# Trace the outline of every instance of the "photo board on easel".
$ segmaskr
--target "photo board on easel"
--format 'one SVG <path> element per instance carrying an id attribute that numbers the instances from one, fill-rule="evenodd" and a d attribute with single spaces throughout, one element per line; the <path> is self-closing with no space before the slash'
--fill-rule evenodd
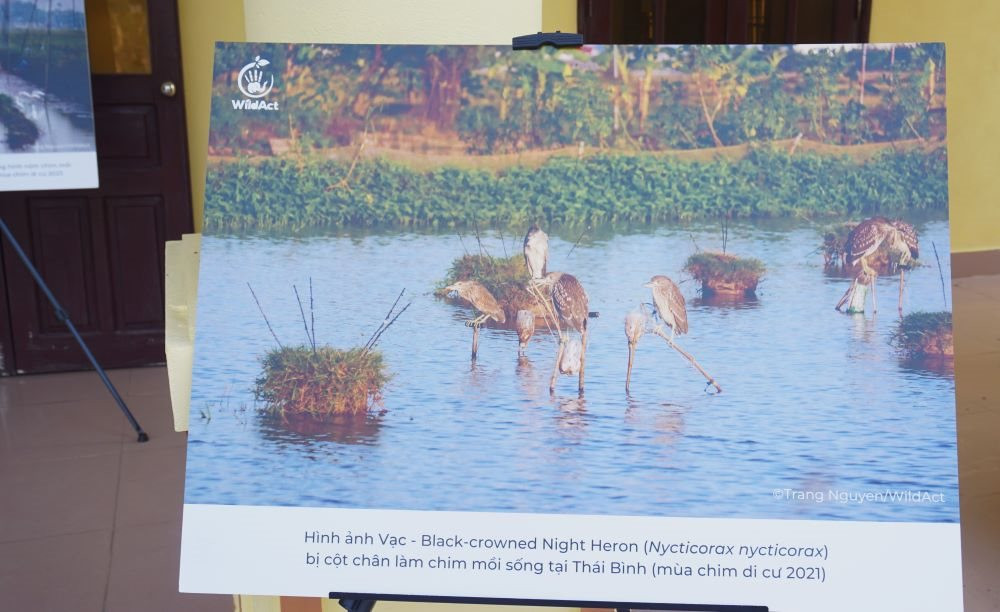
<path id="1" fill-rule="evenodd" d="M 0 191 L 21 191 L 96 188 L 98 184 L 97 160 L 84 2 L 46 3 L 8 2 L 0 10 L 0 163 Z"/>
<path id="2" fill-rule="evenodd" d="M 216 51 L 186 480 L 180 587 L 182 591 L 317 596 L 340 591 L 397 597 L 748 605 L 829 611 L 849 608 L 954 609 L 962 605 L 949 254 L 944 45 L 935 44 L 836 46 L 603 46 L 513 52 L 509 47 L 220 43 Z"/>

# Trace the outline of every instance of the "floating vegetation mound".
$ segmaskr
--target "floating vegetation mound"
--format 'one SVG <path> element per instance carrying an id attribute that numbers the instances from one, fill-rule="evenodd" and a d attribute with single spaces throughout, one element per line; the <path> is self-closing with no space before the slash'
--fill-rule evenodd
<path id="1" fill-rule="evenodd" d="M 330 421 L 337 415 L 363 413 L 381 401 L 381 389 L 388 380 L 382 355 L 377 351 L 355 348 L 344 350 L 325 346 L 315 347 L 302 345 L 272 349 L 261 358 L 262 374 L 256 381 L 254 392 L 257 399 L 265 401 L 265 411 L 286 421 L 308 420 L 317 421 Z"/>
<path id="2" fill-rule="evenodd" d="M 35 123 L 26 117 L 9 96 L 0 93 L 0 123 L 6 130 L 6 141 L 9 148 L 14 151 L 20 151 L 35 143 L 41 134 Z"/>
<path id="3" fill-rule="evenodd" d="M 954 357 L 952 321 L 952 313 L 945 311 L 939 312 L 916 312 L 906 315 L 900 322 L 899 326 L 890 339 L 891 343 L 901 351 L 908 358 L 933 357 Z"/>
<path id="4" fill-rule="evenodd" d="M 683 269 L 702 284 L 702 295 L 754 296 L 760 278 L 767 271 L 762 261 L 754 258 L 741 258 L 729 254 L 714 252 L 701 252 L 690 255 Z"/>
<path id="5" fill-rule="evenodd" d="M 530 278 L 523 256 L 519 254 L 509 257 L 498 257 L 482 254 L 465 254 L 454 261 L 444 280 L 434 294 L 449 300 L 444 288 L 458 281 L 475 280 L 484 286 L 496 299 L 504 310 L 508 322 L 516 322 L 518 310 L 531 311 L 539 317 L 543 316 L 543 309 L 537 304 L 537 300 L 527 289 L 527 284 Z"/>

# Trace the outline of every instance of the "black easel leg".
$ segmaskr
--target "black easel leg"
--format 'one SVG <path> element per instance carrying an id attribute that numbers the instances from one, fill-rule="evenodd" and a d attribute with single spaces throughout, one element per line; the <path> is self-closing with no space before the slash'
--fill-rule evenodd
<path id="1" fill-rule="evenodd" d="M 94 368 L 122 412 L 138 435 L 138 443 L 146 442 L 149 438 L 138 423 L 120 395 L 80 335 L 67 314 L 50 290 L 1 217 L 0 219 L 0 231 L 24 264 L 54 309 L 57 319 L 66 326 Z"/>
<path id="2" fill-rule="evenodd" d="M 366 599 L 341 599 L 337 602 L 348 612 L 371 612 L 375 606 L 376 600 Z"/>

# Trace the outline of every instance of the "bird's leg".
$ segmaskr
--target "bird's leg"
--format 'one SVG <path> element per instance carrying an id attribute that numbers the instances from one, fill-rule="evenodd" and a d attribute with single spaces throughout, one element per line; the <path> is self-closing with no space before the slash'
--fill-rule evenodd
<path id="1" fill-rule="evenodd" d="M 625 389 L 627 394 L 629 393 L 630 385 L 630 379 L 636 348 L 636 343 L 629 341 L 628 345 L 629 349 L 628 364 L 627 372 Z"/>
<path id="2" fill-rule="evenodd" d="M 872 269 L 871 284 L 872 293 L 873 309 L 873 315 L 877 314 L 878 310 L 877 299 L 877 273 Z"/>
<path id="3" fill-rule="evenodd" d="M 584 328 L 581 334 L 581 345 L 582 345 L 580 366 L 578 384 L 578 393 L 581 398 L 584 394 L 585 370 L 587 343 L 588 335 L 585 322 Z"/>
<path id="4" fill-rule="evenodd" d="M 903 313 L 903 306 L 904 284 L 904 270 L 901 266 L 899 270 L 900 276 L 899 288 L 898 311 L 899 315 L 902 319 Z"/>
<path id="5" fill-rule="evenodd" d="M 554 393 L 556 383 L 559 373 L 559 366 L 565 347 L 565 339 L 560 331 L 559 338 L 560 338 L 557 353 L 556 359 L 552 375 L 550 381 L 550 388 L 549 386 L 550 393 Z"/>
<path id="6" fill-rule="evenodd" d="M 859 278 L 855 277 L 850 286 L 835 307 L 835 309 L 839 311 L 842 307 L 850 301 L 852 297 L 858 283 L 858 279 Z"/>

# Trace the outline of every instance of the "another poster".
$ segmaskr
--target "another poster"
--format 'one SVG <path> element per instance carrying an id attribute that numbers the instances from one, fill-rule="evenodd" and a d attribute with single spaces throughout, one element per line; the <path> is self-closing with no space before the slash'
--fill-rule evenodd
<path id="1" fill-rule="evenodd" d="M 0 8 L 0 191 L 13 191 L 92 188 L 98 187 L 98 177 L 85 13 L 83 1 L 46 3 L 7 0 Z"/>
<path id="2" fill-rule="evenodd" d="M 961 609 L 961 585 L 949 253 L 944 46 L 934 44 L 807 47 L 594 46 L 523 53 L 497 47 L 222 44 L 217 48 L 186 486 L 181 581 L 183 591 L 324 596 L 331 592 L 576 601 L 767 605 L 773 610 Z"/>

